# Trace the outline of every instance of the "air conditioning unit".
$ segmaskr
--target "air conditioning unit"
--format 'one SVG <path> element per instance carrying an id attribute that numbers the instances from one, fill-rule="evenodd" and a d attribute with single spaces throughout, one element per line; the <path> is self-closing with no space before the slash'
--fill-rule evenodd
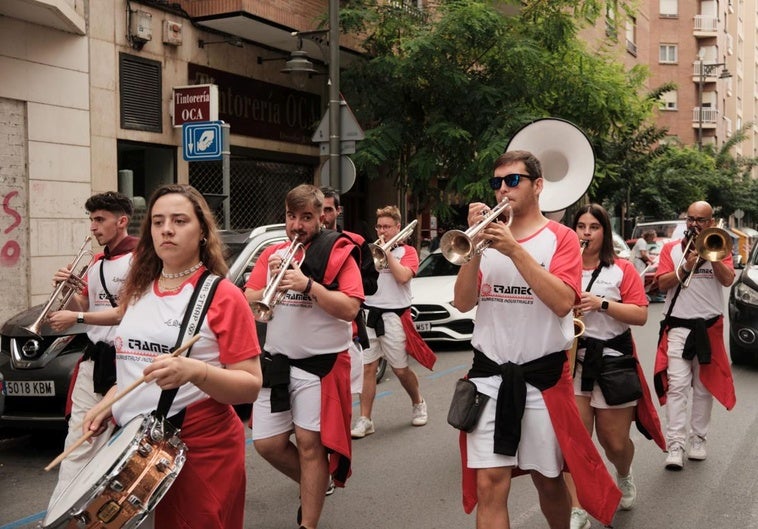
<path id="1" fill-rule="evenodd" d="M 130 12 L 130 36 L 132 40 L 143 43 L 152 40 L 152 14 L 148 12 L 140 10 L 135 10 Z"/>

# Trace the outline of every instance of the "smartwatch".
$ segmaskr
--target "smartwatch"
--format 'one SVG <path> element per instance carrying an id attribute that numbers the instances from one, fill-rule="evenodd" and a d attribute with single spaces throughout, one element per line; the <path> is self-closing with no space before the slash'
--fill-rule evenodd
<path id="1" fill-rule="evenodd" d="M 84 314 L 83 312 L 79 312 L 77 315 L 77 317 L 76 321 L 78 324 L 82 324 L 85 322 L 84 319 Z"/>
<path id="2" fill-rule="evenodd" d="M 609 306 L 609 301 L 605 299 L 603 299 L 600 306 L 600 310 L 601 312 L 605 312 L 608 310 Z"/>

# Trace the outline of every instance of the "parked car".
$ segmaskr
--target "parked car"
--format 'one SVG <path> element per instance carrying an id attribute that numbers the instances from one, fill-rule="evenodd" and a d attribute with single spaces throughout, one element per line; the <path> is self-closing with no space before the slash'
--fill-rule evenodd
<path id="1" fill-rule="evenodd" d="M 37 338 L 23 328 L 37 318 L 43 306 L 41 304 L 13 316 L 0 327 L 0 376 L 6 379 L 1 384 L 5 407 L 0 406 L 0 426 L 9 426 L 29 429 L 65 429 L 65 407 L 70 378 L 87 342 L 86 326 L 78 324 L 62 332 L 55 332 L 44 324 L 41 330 L 42 336 Z M 287 239 L 284 224 L 260 226 L 250 231 L 221 231 L 221 237 L 226 246 L 226 257 L 231 266 L 227 277 L 239 287 L 243 287 L 258 257 L 267 246 Z M 257 323 L 260 343 L 265 343 L 265 324 Z M 386 364 L 381 364 L 378 380 L 384 375 Z"/>
<path id="2" fill-rule="evenodd" d="M 412 305 L 411 310 L 417 330 L 424 340 L 428 342 L 463 342 L 470 341 L 473 331 L 476 309 L 465 312 L 459 311 L 453 304 L 453 289 L 459 266 L 451 263 L 444 257 L 438 249 L 421 261 L 417 274 L 412 280 Z"/>
<path id="3" fill-rule="evenodd" d="M 730 290 L 728 305 L 729 329 L 729 347 L 731 359 L 734 364 L 758 364 L 758 245 L 751 252 L 745 267 L 735 281 Z"/>
<path id="4" fill-rule="evenodd" d="M 631 251 L 629 246 L 620 234 L 612 231 L 612 239 L 614 251 L 616 257 L 628 260 L 631 258 Z"/>

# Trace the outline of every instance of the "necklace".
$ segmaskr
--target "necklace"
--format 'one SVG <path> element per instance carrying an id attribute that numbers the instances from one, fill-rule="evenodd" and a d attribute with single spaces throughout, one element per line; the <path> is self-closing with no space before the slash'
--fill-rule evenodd
<path id="1" fill-rule="evenodd" d="M 159 278 L 158 283 L 161 291 L 166 292 L 175 292 L 181 289 L 184 284 L 185 283 L 182 283 L 174 287 L 169 287 L 165 285 L 165 281 L 164 278 Z"/>
<path id="2" fill-rule="evenodd" d="M 198 262 L 197 264 L 183 271 L 176 273 L 167 273 L 162 270 L 161 273 L 161 277 L 167 279 L 174 279 L 184 277 L 189 275 L 198 270 L 202 266 L 203 262 Z"/>

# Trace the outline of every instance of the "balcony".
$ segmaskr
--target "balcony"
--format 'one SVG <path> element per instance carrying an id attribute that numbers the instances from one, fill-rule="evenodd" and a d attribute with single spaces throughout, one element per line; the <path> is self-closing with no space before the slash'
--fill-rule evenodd
<path id="1" fill-rule="evenodd" d="M 718 18 L 713 16 L 697 15 L 694 18 L 694 22 L 693 35 L 697 38 L 706 38 L 717 37 L 718 31 Z"/>
<path id="2" fill-rule="evenodd" d="M 717 109 L 710 107 L 695 107 L 693 110 L 693 115 L 692 119 L 693 123 L 693 128 L 698 129 L 702 124 L 702 129 L 715 129 L 717 126 L 717 122 L 719 115 L 719 113 Z"/>

